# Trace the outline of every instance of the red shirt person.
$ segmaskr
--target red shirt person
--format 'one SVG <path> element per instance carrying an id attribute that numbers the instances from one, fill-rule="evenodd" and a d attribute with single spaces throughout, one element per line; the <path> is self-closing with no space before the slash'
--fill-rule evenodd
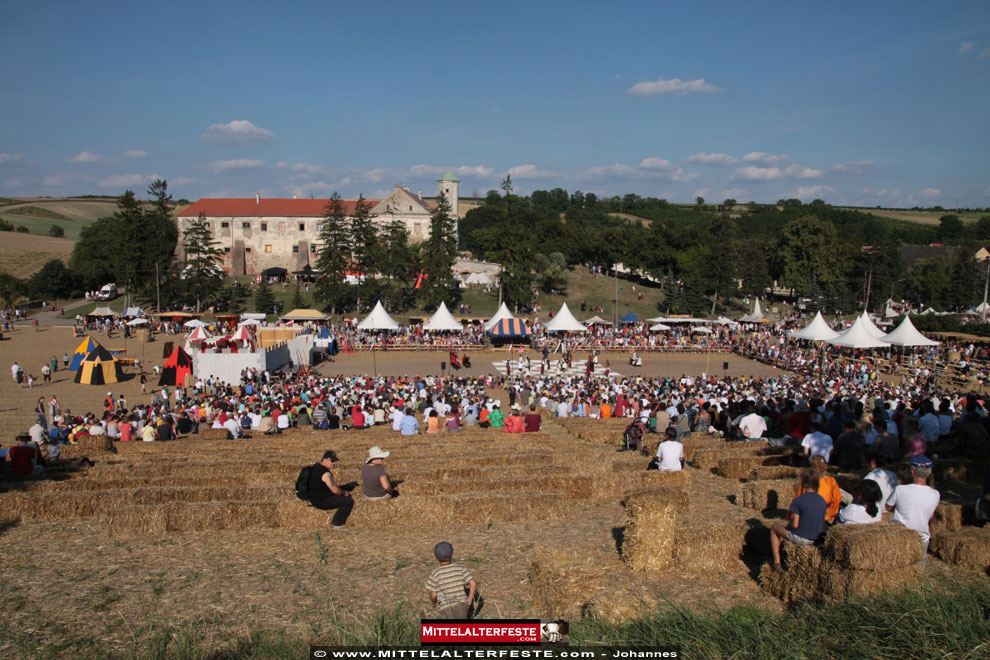
<path id="1" fill-rule="evenodd" d="M 30 436 L 26 435 L 21 435 L 17 437 L 18 444 L 11 448 L 8 455 L 11 462 L 11 474 L 19 476 L 29 476 L 34 472 L 37 458 L 37 452 L 34 446 L 30 445 Z"/>

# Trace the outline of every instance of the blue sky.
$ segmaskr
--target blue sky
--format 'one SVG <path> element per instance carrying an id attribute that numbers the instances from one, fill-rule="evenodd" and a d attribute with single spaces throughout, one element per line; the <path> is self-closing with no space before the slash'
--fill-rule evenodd
<path id="1" fill-rule="evenodd" d="M 380 197 L 397 182 L 433 195 L 437 177 L 450 167 L 460 176 L 462 195 L 494 189 L 509 172 L 519 193 L 558 187 L 607 195 L 630 192 L 684 202 L 695 199 L 771 202 L 783 197 L 821 198 L 832 203 L 893 206 L 990 206 L 990 2 L 834 2 L 812 7 L 792 2 L 530 2 L 342 2 L 2 3 L 0 10 L 0 195 L 121 194 L 127 187 L 143 193 L 150 178 L 164 177 L 176 197 L 330 195 Z"/>

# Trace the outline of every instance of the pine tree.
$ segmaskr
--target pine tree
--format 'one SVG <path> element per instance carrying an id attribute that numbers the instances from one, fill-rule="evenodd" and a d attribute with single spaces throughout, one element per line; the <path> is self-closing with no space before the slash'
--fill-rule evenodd
<path id="1" fill-rule="evenodd" d="M 306 303 L 302 295 L 299 282 L 296 282 L 293 296 L 291 304 L 294 309 L 301 309 L 306 307 Z"/>
<path id="2" fill-rule="evenodd" d="M 378 261 L 381 265 L 380 271 L 385 280 L 383 295 L 388 309 L 398 311 L 405 308 L 405 292 L 408 288 L 413 261 L 413 254 L 409 246 L 409 233 L 404 221 L 396 218 L 393 213 L 391 220 L 386 224 L 380 245 L 380 252 Z"/>
<path id="3" fill-rule="evenodd" d="M 183 248 L 185 255 L 185 263 L 182 268 L 180 276 L 187 286 L 190 295 L 196 298 L 196 311 L 199 312 L 201 303 L 212 302 L 223 289 L 225 275 L 220 265 L 222 261 L 222 251 L 212 236 L 205 214 L 201 213 L 197 219 L 186 224 L 183 234 Z"/>
<path id="4" fill-rule="evenodd" d="M 160 282 L 172 262 L 178 241 L 178 228 L 173 215 L 174 205 L 171 194 L 167 193 L 167 182 L 161 179 L 157 179 L 149 185 L 147 192 L 152 199 L 152 208 L 144 214 L 142 229 L 142 239 L 143 255 L 140 282 L 143 289 L 149 292 L 153 290 L 157 301 L 160 287 Z M 161 306 L 156 302 L 156 308 Z"/>
<path id="5" fill-rule="evenodd" d="M 274 313 L 275 299 L 267 280 L 263 278 L 254 297 L 254 303 L 256 311 L 260 313 L 270 314 Z"/>
<path id="6" fill-rule="evenodd" d="M 319 235 L 320 245 L 317 266 L 320 274 L 316 284 L 316 298 L 322 302 L 325 307 L 329 307 L 332 314 L 336 314 L 338 309 L 342 309 L 348 297 L 349 286 L 346 282 L 346 275 L 351 257 L 351 242 L 350 223 L 340 196 L 335 191 L 324 209 L 324 216 Z"/>
<path id="7" fill-rule="evenodd" d="M 351 217 L 350 222 L 352 245 L 351 253 L 354 267 L 366 282 L 370 282 L 378 273 L 376 256 L 379 252 L 377 231 L 370 213 L 372 206 L 361 194 L 356 203 L 354 213 Z M 360 301 L 362 286 L 359 279 L 358 290 L 358 310 L 360 314 Z"/>
<path id="8" fill-rule="evenodd" d="M 451 207 L 445 195 L 441 191 L 436 208 L 431 216 L 431 237 L 425 242 L 422 252 L 423 267 L 426 274 L 425 285 L 422 290 L 423 302 L 427 309 L 436 309 L 442 301 L 455 302 L 450 294 L 454 291 L 453 266 L 457 256 L 455 223 L 451 215 Z"/>

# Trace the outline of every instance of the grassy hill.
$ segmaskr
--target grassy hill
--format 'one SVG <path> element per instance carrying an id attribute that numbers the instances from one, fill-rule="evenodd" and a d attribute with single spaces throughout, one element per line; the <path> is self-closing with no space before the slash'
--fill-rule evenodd
<path id="1" fill-rule="evenodd" d="M 68 262 L 75 244 L 74 240 L 62 238 L 54 238 L 47 236 L 14 232 L 3 232 L 0 236 L 0 271 L 8 272 L 22 278 L 28 277 L 41 268 L 49 260 L 55 258 Z"/>
<path id="2" fill-rule="evenodd" d="M 116 201 L 112 199 L 62 199 L 28 198 L 18 199 L 0 198 L 0 217 L 14 225 L 24 225 L 33 234 L 46 234 L 53 224 L 61 226 L 65 231 L 65 238 L 76 239 L 83 228 L 101 218 L 112 215 L 116 208 Z"/>
<path id="3" fill-rule="evenodd" d="M 931 211 L 900 209 L 880 209 L 847 207 L 851 210 L 861 211 L 878 217 L 930 225 L 938 225 L 942 216 L 951 214 L 956 215 L 965 223 L 975 222 L 987 213 L 971 212 L 958 212 L 949 210 L 941 211 Z"/>

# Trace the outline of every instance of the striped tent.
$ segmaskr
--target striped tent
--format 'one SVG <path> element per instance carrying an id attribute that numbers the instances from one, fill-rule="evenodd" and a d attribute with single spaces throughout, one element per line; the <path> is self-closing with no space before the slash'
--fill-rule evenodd
<path id="1" fill-rule="evenodd" d="M 95 349 L 88 354 L 81 364 L 74 379 L 75 383 L 95 385 L 101 385 L 118 382 L 122 374 L 119 361 L 104 347 L 98 345 Z"/>
<path id="2" fill-rule="evenodd" d="M 89 335 L 77 348 L 73 354 L 68 368 L 73 371 L 77 371 L 85 359 L 92 351 L 102 346 Z"/>
<path id="3" fill-rule="evenodd" d="M 164 364 L 159 382 L 159 386 L 166 386 L 184 387 L 186 376 L 192 373 L 192 360 L 188 353 L 180 347 L 176 347 L 171 355 Z"/>
<path id="4" fill-rule="evenodd" d="M 522 319 L 514 318 L 510 319 L 502 319 L 492 327 L 489 331 L 493 338 L 527 337 L 531 334 Z"/>

